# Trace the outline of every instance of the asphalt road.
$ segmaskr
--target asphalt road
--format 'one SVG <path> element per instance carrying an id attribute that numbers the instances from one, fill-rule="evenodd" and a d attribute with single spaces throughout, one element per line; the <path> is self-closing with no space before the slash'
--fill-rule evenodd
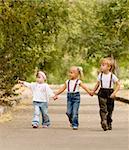
<path id="1" fill-rule="evenodd" d="M 81 95 L 81 103 L 79 117 L 80 127 L 79 125 L 79 130 L 73 130 L 70 128 L 68 120 L 65 114 L 66 110 L 66 95 L 61 95 L 59 100 L 55 101 L 55 102 L 51 100 L 49 106 L 49 113 L 51 120 L 52 124 L 50 128 L 46 129 L 41 127 L 37 129 L 33 129 L 31 126 L 31 121 L 33 113 L 33 107 L 30 99 L 25 100 L 22 105 L 18 106 L 17 110 L 13 112 L 13 118 L 11 121 L 0 124 L 0 150 L 128 150 L 129 148 L 129 106 L 125 104 L 119 103 L 121 102 L 116 102 L 115 108 L 113 116 L 114 119 L 113 124 L 113 131 L 106 131 L 106 132 L 101 129 L 100 123 L 98 103 L 96 96 L 92 97 L 85 95 Z"/>

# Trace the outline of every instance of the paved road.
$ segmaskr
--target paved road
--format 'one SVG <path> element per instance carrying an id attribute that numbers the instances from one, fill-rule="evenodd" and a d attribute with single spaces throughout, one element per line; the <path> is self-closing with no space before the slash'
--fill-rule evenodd
<path id="1" fill-rule="evenodd" d="M 129 148 L 129 109 L 128 105 L 117 102 L 116 103 L 114 114 L 113 130 L 104 132 L 100 126 L 100 120 L 99 116 L 98 109 L 97 97 L 90 97 L 86 95 L 82 95 L 81 98 L 80 114 L 79 115 L 80 125 L 79 130 L 75 131 L 70 128 L 67 118 L 65 115 L 66 107 L 66 98 L 63 94 L 57 102 L 51 101 L 49 107 L 49 113 L 51 118 L 52 126 L 48 129 L 44 129 L 41 127 L 38 129 L 33 129 L 31 126 L 31 120 L 33 112 L 33 108 L 31 104 L 31 100 L 24 101 L 24 105 L 19 106 L 17 111 L 13 113 L 13 119 L 12 121 L 0 124 L 0 150 L 128 150 Z"/>

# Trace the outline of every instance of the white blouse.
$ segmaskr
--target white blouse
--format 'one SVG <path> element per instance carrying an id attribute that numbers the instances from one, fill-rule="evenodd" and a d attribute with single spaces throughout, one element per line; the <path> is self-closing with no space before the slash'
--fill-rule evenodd
<path id="1" fill-rule="evenodd" d="M 111 76 L 111 72 L 110 72 L 107 74 L 102 73 L 102 83 L 103 88 L 110 88 L 110 82 Z M 118 79 L 114 74 L 112 74 L 111 87 L 112 89 L 114 85 L 114 82 L 115 84 L 118 80 Z M 101 83 L 101 72 L 98 76 L 98 81 L 100 81 Z"/>
<path id="2" fill-rule="evenodd" d="M 80 86 L 81 80 L 78 80 L 75 90 L 74 92 L 74 89 L 77 79 L 74 80 L 67 80 L 66 82 L 67 92 L 70 92 L 70 93 L 75 92 L 79 92 L 79 88 Z M 68 86 L 68 81 L 69 83 L 69 89 Z M 68 90 L 69 90 L 70 91 L 68 91 Z"/>
<path id="3" fill-rule="evenodd" d="M 22 83 L 27 87 L 31 89 L 33 97 L 33 101 L 40 102 L 48 102 L 49 101 L 49 97 L 55 96 L 54 95 L 54 94 L 50 87 L 49 87 L 47 83 L 44 83 L 40 84 L 36 82 L 29 83 L 27 82 Z"/>

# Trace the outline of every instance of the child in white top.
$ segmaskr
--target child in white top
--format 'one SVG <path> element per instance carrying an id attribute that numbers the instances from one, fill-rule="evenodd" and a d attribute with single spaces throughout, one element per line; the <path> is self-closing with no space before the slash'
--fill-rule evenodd
<path id="1" fill-rule="evenodd" d="M 78 122 L 78 114 L 80 103 L 80 96 L 79 87 L 81 86 L 84 90 L 90 94 L 91 94 L 91 92 L 81 80 L 79 79 L 83 72 L 82 73 L 82 69 L 81 67 L 73 66 L 70 68 L 69 75 L 69 80 L 67 80 L 63 86 L 63 87 L 60 88 L 55 94 L 56 94 L 55 98 L 57 98 L 57 95 L 61 94 L 66 88 L 67 90 L 67 110 L 66 114 L 68 117 L 70 123 L 73 128 L 73 130 L 77 130 L 78 128 L 79 123 Z"/>
<path id="2" fill-rule="evenodd" d="M 40 71 L 39 71 L 36 76 L 36 82 L 29 83 L 24 81 L 19 80 L 19 83 L 31 89 L 33 97 L 34 113 L 34 115 L 32 123 L 33 128 L 38 128 L 40 119 L 40 111 L 42 115 L 42 124 L 44 128 L 47 128 L 50 124 L 50 120 L 48 114 L 48 107 L 49 97 L 54 97 L 54 93 L 53 92 L 49 87 L 47 83 L 44 83 L 45 79 L 46 81 L 46 76 L 44 72 Z"/>
<path id="3" fill-rule="evenodd" d="M 93 91 L 93 95 L 94 94 L 96 90 L 100 87 L 100 89 L 98 93 L 98 96 L 100 111 L 101 125 L 104 131 L 108 130 L 112 130 L 112 115 L 114 107 L 114 101 L 113 99 L 118 91 L 120 87 L 120 84 L 118 79 L 112 72 L 112 68 L 113 66 L 111 58 L 105 58 L 101 60 L 100 65 L 101 63 L 100 70 L 100 74 L 99 72 L 97 83 Z M 114 84 L 116 85 L 114 90 L 113 87 L 114 89 Z"/>

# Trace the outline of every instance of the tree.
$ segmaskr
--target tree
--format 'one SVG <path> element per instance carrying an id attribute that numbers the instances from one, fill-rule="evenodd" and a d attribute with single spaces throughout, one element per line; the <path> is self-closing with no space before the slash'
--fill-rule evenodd
<path id="1" fill-rule="evenodd" d="M 0 87 L 3 91 L 4 88 L 6 94 L 9 95 L 12 93 L 11 89 L 17 81 L 18 78 L 25 78 L 34 72 L 35 69 L 41 62 L 43 66 L 47 62 L 52 61 L 52 59 L 56 59 L 56 54 L 60 54 L 60 50 L 55 48 L 56 44 L 57 37 L 60 32 L 62 28 L 62 24 L 64 24 L 68 21 L 66 20 L 67 16 L 67 3 L 62 1 L 48 1 L 44 2 L 40 1 L 34 2 L 36 1 L 26 1 L 21 0 L 17 1 L 9 1 L 3 2 L 0 6 L 0 13 L 1 11 L 0 20 L 0 42 L 1 40 L 0 49 L 0 62 L 1 60 L 0 69 L 1 72 L 0 77 L 1 82 Z"/>
<path id="2" fill-rule="evenodd" d="M 91 80 L 91 72 L 92 68 L 98 66 L 98 62 L 102 57 L 111 56 L 115 58 L 124 69 L 129 61 L 129 2 L 126 0 L 101 1 L 96 0 L 92 1 L 88 0 L 75 0 L 73 1 L 65 0 L 7 0 L 1 2 L 0 9 L 0 82 L 0 89 L 5 91 L 5 94 L 10 95 L 12 92 L 12 87 L 17 83 L 17 79 L 28 79 L 29 76 L 35 72 L 35 68 L 42 69 L 46 71 L 49 75 L 49 82 L 54 83 L 59 83 L 65 80 L 67 76 L 66 75 L 67 69 L 72 65 L 81 65 L 87 75 L 86 80 L 89 80 L 88 75 Z"/>

